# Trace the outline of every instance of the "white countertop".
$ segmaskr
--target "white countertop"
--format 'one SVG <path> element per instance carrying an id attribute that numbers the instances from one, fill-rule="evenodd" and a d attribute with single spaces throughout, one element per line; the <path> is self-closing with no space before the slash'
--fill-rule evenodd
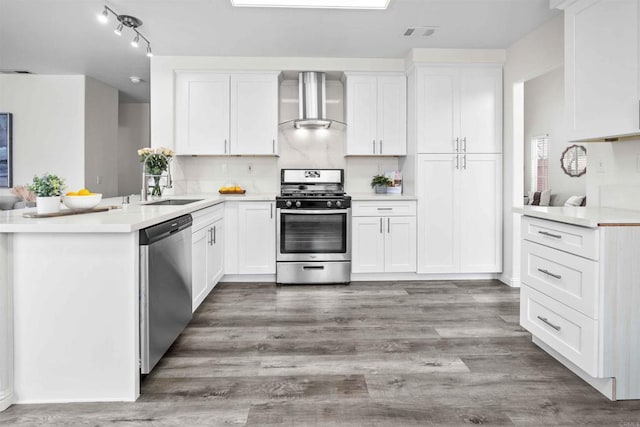
<path id="1" fill-rule="evenodd" d="M 372 192 L 370 193 L 348 193 L 351 197 L 353 201 L 386 201 L 391 200 L 406 201 L 417 200 L 416 196 L 412 195 L 400 194 L 377 194 Z"/>
<path id="2" fill-rule="evenodd" d="M 513 212 L 533 217 L 561 222 L 586 227 L 594 228 L 600 226 L 623 225 L 640 225 L 640 211 L 600 207 L 571 207 L 539 206 L 525 206 L 513 208 Z"/>
<path id="3" fill-rule="evenodd" d="M 123 206 L 123 208 L 102 212 L 46 218 L 24 218 L 23 214 L 27 212 L 35 212 L 35 208 L 0 211 L 0 233 L 105 233 L 123 233 L 136 231 L 170 219 L 221 203 L 225 201 L 275 201 L 275 193 L 265 194 L 226 195 L 212 194 L 192 194 L 168 196 L 161 199 L 202 199 L 201 201 L 179 206 L 162 205 L 158 206 L 146 206 L 145 203 L 151 203 L 157 200 L 150 200 L 142 203 L 138 201 L 123 205 L 121 197 L 102 200 L 99 206 Z"/>

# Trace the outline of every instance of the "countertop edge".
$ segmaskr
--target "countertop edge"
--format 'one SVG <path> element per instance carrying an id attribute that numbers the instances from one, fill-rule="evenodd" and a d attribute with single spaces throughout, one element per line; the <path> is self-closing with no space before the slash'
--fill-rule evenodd
<path id="1" fill-rule="evenodd" d="M 512 212 L 532 217 L 564 223 L 589 228 L 597 228 L 601 226 L 640 226 L 640 211 L 624 209 L 602 207 L 555 207 L 525 206 L 523 207 L 513 207 Z"/>

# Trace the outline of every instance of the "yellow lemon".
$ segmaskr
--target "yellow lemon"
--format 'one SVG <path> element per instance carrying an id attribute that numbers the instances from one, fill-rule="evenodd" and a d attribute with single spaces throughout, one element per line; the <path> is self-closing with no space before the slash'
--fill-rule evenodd
<path id="1" fill-rule="evenodd" d="M 242 191 L 242 187 L 239 186 L 235 186 L 234 191 L 234 192 L 239 193 L 243 192 Z"/>
<path id="2" fill-rule="evenodd" d="M 223 186 L 224 187 L 221 187 L 219 191 L 224 193 L 225 192 L 229 191 L 229 189 L 228 188 Z"/>
<path id="3" fill-rule="evenodd" d="M 64 195 L 69 196 L 77 196 L 78 194 L 77 192 L 71 191 L 72 192 L 68 192 Z"/>
<path id="4" fill-rule="evenodd" d="M 89 189 L 83 188 L 84 189 L 80 189 L 77 193 L 77 195 L 91 195 L 91 193 Z"/>

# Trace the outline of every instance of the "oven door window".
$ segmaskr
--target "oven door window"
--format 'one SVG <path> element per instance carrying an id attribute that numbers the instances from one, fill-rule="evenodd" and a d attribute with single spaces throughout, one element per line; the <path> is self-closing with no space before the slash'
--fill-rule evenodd
<path id="1" fill-rule="evenodd" d="M 282 212 L 281 217 L 281 229 L 280 252 L 284 254 L 309 253 L 347 253 L 347 213 L 329 214 L 289 214 Z"/>

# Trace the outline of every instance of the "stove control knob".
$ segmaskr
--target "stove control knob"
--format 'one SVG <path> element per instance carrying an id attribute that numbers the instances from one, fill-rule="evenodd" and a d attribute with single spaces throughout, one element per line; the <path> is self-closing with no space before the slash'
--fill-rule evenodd
<path id="1" fill-rule="evenodd" d="M 296 201 L 295 204 L 296 207 L 299 208 L 300 208 L 302 204 L 301 203 L 300 201 Z"/>
<path id="2" fill-rule="evenodd" d="M 292 202 L 290 201 L 286 201 L 285 205 L 288 209 L 289 208 L 292 206 Z"/>
<path id="3" fill-rule="evenodd" d="M 328 206 L 326 207 L 331 207 L 332 206 L 332 202 L 331 201 L 327 201 L 326 205 Z"/>
<path id="4" fill-rule="evenodd" d="M 342 202 L 338 200 L 337 202 L 336 200 L 336 206 L 339 208 L 343 207 L 342 206 Z"/>

